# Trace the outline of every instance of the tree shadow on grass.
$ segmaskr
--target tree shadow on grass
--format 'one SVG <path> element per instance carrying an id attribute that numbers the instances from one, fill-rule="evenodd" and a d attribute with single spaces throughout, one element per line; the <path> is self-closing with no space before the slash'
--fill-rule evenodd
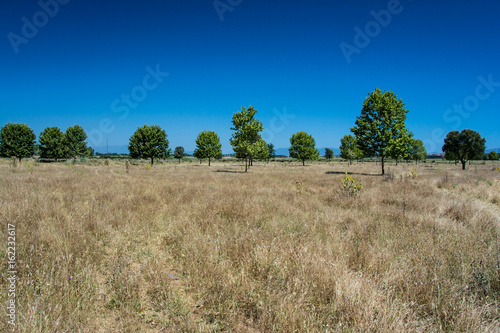
<path id="1" fill-rule="evenodd" d="M 347 171 L 348 175 L 354 175 L 371 176 L 376 176 L 374 177 L 383 176 L 380 174 L 373 174 L 361 173 L 351 172 Z M 345 175 L 345 170 L 344 172 L 340 171 L 327 171 L 326 174 L 332 174 L 341 175 Z"/>
<path id="2" fill-rule="evenodd" d="M 244 171 L 230 170 L 225 170 L 222 169 L 218 170 L 214 170 L 211 172 L 224 173 L 245 173 Z"/>

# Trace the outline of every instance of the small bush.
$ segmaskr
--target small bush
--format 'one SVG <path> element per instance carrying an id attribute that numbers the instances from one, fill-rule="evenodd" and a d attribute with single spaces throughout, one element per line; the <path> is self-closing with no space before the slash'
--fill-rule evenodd
<path id="1" fill-rule="evenodd" d="M 356 183 L 356 180 L 352 177 L 348 176 L 347 172 L 345 172 L 345 176 L 341 179 L 341 189 L 344 195 L 350 197 L 357 196 L 361 194 L 362 190 L 362 185 L 360 182 Z"/>
<path id="2" fill-rule="evenodd" d="M 417 169 L 413 168 L 410 173 L 410 178 L 415 179 L 417 178 L 417 175 L 416 170 Z"/>

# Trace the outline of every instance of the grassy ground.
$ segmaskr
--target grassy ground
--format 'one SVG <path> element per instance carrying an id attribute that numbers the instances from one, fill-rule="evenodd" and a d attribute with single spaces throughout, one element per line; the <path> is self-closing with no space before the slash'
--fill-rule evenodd
<path id="1" fill-rule="evenodd" d="M 86 164 L 38 164 L 32 161 L 13 169 L 7 161 L 0 161 L 0 212 L 5 250 L 7 246 L 7 224 L 16 225 L 17 301 L 16 331 L 21 332 L 287 332 L 500 331 L 500 279 L 499 260 L 500 172 L 492 170 L 494 164 L 472 166 L 466 172 L 453 165 L 419 164 L 416 179 L 409 177 L 414 165 L 389 165 L 393 177 L 380 177 L 380 166 L 374 163 L 346 164 L 315 164 L 304 167 L 294 163 L 256 163 L 246 175 L 238 163 L 213 163 L 211 167 L 192 163 L 153 165 L 131 165 L 128 173 L 122 161 L 111 161 L 109 166 Z M 345 171 L 364 185 L 360 196 L 346 196 L 340 184 Z M 7 251 L 2 251 L 2 300 L 7 300 Z M 0 331 L 12 330 L 3 307 Z"/>

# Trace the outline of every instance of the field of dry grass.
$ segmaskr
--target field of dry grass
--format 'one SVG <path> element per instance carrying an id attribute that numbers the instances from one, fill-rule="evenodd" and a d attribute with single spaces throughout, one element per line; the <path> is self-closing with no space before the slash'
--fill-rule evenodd
<path id="1" fill-rule="evenodd" d="M 278 163 L 258 163 L 245 174 L 238 163 L 213 163 L 211 168 L 196 163 L 135 165 L 126 173 L 124 162 L 111 162 L 109 166 L 86 164 L 38 164 L 32 161 L 12 169 L 7 161 L 0 161 L 0 212 L 5 250 L 7 246 L 7 223 L 15 225 L 17 250 L 16 327 L 17 332 L 415 332 L 459 331 L 464 332 L 498 332 L 500 328 L 500 272 L 499 268 L 500 196 L 500 172 L 492 170 L 493 164 L 471 166 L 466 172 L 453 165 L 420 164 L 416 169 L 417 179 L 408 177 L 414 165 L 389 166 L 394 175 L 394 180 L 378 175 L 380 167 L 372 163 L 353 164 L 327 163 L 306 166 Z M 345 170 L 364 186 L 360 196 L 344 196 L 340 186 Z M 6 251 L 2 251 L 2 301 L 7 299 Z M 0 332 L 12 330 L 3 311 Z M 300 194 L 296 182 L 302 182 Z"/>

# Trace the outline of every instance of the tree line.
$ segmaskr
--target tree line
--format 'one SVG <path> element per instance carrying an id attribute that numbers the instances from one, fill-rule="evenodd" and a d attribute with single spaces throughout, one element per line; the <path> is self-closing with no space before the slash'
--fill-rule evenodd
<path id="1" fill-rule="evenodd" d="M 86 133 L 82 127 L 78 125 L 71 126 L 66 129 L 66 132 L 62 132 L 59 127 L 47 127 L 39 134 L 39 144 L 36 144 L 36 136 L 32 129 L 26 124 L 14 123 L 8 123 L 0 129 L 0 156 L 5 157 L 17 157 L 20 162 L 22 158 L 31 157 L 37 153 L 42 158 L 56 159 L 54 160 L 69 158 L 93 156 L 95 151 L 90 147 L 88 147 L 85 141 L 87 137 Z"/>
<path id="2" fill-rule="evenodd" d="M 364 100 L 360 116 L 356 118 L 354 126 L 350 129 L 353 135 L 349 134 L 342 137 L 340 147 L 341 157 L 349 161 L 372 157 L 381 158 L 381 173 L 385 173 L 384 163 L 389 157 L 397 161 L 402 159 L 419 161 L 426 158 L 427 153 L 421 140 L 413 138 L 413 134 L 406 126 L 407 110 L 402 100 L 393 91 L 382 91 L 377 88 Z M 85 141 L 87 136 L 83 128 L 78 125 L 70 126 L 64 133 L 57 127 L 47 127 L 39 136 L 39 145 L 35 143 L 36 137 L 33 131 L 26 124 L 10 123 L 0 129 L 0 156 L 21 158 L 33 156 L 37 151 L 42 158 L 58 159 L 93 156 L 93 150 Z M 254 159 L 265 160 L 276 156 L 273 144 L 265 142 L 261 135 L 263 124 L 256 117 L 257 110 L 250 105 L 233 114 L 230 143 L 235 153 L 235 157 L 245 161 L 245 172 L 251 167 Z M 168 157 L 171 152 L 166 132 L 158 125 L 145 125 L 136 129 L 130 138 L 128 148 L 130 157 L 150 159 L 152 165 L 154 160 Z M 467 161 L 474 159 L 481 159 L 484 155 L 486 141 L 479 133 L 469 129 L 465 129 L 460 132 L 452 131 L 447 134 L 442 148 L 446 159 L 460 161 L 464 170 Z M 315 147 L 315 139 L 306 132 L 300 131 L 290 137 L 289 156 L 301 160 L 304 166 L 306 160 L 315 160 L 319 158 L 319 152 Z M 209 160 L 222 158 L 220 138 L 215 131 L 203 131 L 197 136 L 194 157 Z M 174 158 L 181 159 L 184 155 L 184 148 L 179 146 L 174 149 Z M 330 159 L 334 157 L 333 149 L 325 148 L 325 158 Z M 496 153 L 492 152 L 489 157 L 497 159 Z"/>

